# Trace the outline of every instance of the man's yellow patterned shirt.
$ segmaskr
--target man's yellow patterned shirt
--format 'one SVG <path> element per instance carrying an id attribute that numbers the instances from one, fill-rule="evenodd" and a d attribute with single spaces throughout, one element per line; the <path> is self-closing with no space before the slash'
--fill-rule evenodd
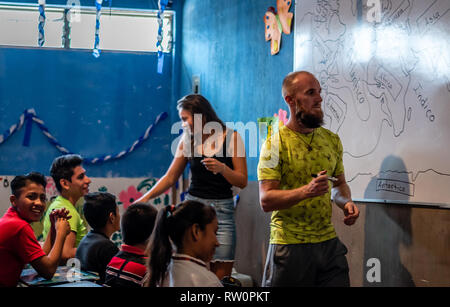
<path id="1" fill-rule="evenodd" d="M 337 176 L 344 173 L 343 160 L 342 162 L 343 148 L 339 136 L 322 127 L 315 129 L 313 133 L 307 134 L 302 134 L 291 130 L 284 125 L 279 131 L 268 139 L 262 147 L 258 167 L 258 180 L 275 180 L 280 181 L 280 190 L 287 190 L 295 189 L 308 184 L 313 179 L 311 175 L 316 174 L 326 169 L 329 176 Z M 272 213 L 270 225 L 271 229 L 270 244 L 285 244 L 316 243 L 325 241 L 337 237 L 331 221 L 332 208 L 331 203 L 331 182 L 329 192 L 325 195 L 304 200 L 288 209 L 275 211 Z M 313 148 L 308 152 L 308 143 Z"/>

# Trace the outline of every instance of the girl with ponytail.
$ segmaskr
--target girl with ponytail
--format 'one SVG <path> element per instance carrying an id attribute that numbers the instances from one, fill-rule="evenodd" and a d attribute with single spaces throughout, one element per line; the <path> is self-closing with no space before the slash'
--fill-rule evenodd
<path id="1" fill-rule="evenodd" d="M 186 201 L 174 206 L 167 206 L 159 211 L 149 246 L 149 278 L 146 284 L 151 287 L 218 287 L 223 286 L 216 275 L 207 269 L 206 265 L 213 257 L 215 250 L 219 245 L 216 236 L 218 225 L 215 209 L 211 206 L 195 201 Z M 176 250 L 172 248 L 172 243 Z"/>

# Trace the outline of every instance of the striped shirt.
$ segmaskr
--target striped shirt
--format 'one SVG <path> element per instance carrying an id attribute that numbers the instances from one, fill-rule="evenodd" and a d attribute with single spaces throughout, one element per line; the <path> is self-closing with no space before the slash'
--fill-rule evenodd
<path id="1" fill-rule="evenodd" d="M 121 247 L 121 251 L 114 256 L 106 268 L 105 285 L 112 287 L 141 287 L 147 270 L 146 264 L 147 258 L 142 249 L 124 244 Z"/>

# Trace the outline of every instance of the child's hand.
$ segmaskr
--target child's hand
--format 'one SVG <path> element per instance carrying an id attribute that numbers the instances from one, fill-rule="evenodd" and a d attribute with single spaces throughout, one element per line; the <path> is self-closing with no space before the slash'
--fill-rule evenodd
<path id="1" fill-rule="evenodd" d="M 72 217 L 71 216 L 69 216 L 70 211 L 65 208 L 60 208 L 62 209 L 57 209 L 53 210 L 50 214 L 50 220 L 52 225 L 54 225 L 54 224 L 58 218 L 63 218 L 68 220 Z"/>
<path id="2" fill-rule="evenodd" d="M 57 209 L 53 210 L 50 214 L 51 230 L 52 232 L 56 231 L 56 221 L 61 218 L 62 219 L 68 220 L 72 217 L 68 214 L 71 212 L 65 208 L 60 208 L 62 209 Z"/>
<path id="3" fill-rule="evenodd" d="M 57 218 L 55 222 L 55 226 L 56 232 L 57 234 L 61 234 L 65 236 L 67 236 L 70 232 L 71 230 L 70 225 L 67 219 L 63 218 Z"/>

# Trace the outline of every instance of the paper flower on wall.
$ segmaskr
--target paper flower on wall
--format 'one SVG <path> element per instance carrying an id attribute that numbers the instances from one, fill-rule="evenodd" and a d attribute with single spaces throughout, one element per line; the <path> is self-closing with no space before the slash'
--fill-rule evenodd
<path id="1" fill-rule="evenodd" d="M 119 199 L 120 201 L 123 205 L 124 209 L 126 209 L 136 200 L 140 198 L 143 194 L 138 191 L 135 186 L 131 186 L 126 190 L 128 191 L 123 191 L 119 193 Z"/>
<path id="2" fill-rule="evenodd" d="M 280 49 L 282 33 L 289 34 L 291 33 L 291 26 L 293 17 L 293 13 L 288 12 L 292 4 L 292 0 L 277 0 L 276 4 L 277 10 L 273 7 L 269 7 L 268 11 L 264 14 L 265 32 L 265 37 L 266 41 L 271 41 L 271 54 L 274 55 L 278 53 Z"/>
<path id="3" fill-rule="evenodd" d="M 274 117 L 278 117 L 280 125 L 282 122 L 284 126 L 285 125 L 286 125 L 288 121 L 287 115 L 287 111 L 283 110 L 284 109 L 279 109 L 279 110 L 278 114 L 274 114 Z"/>

